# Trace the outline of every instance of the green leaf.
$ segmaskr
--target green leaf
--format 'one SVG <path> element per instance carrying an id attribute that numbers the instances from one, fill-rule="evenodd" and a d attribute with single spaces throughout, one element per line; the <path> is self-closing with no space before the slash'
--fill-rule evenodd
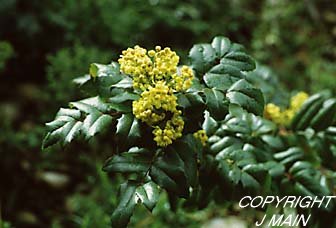
<path id="1" fill-rule="evenodd" d="M 42 144 L 42 148 L 46 148 L 60 141 L 63 146 L 69 143 L 83 135 L 87 139 L 91 138 L 98 133 L 102 132 L 108 129 L 112 123 L 113 118 L 109 115 L 103 112 L 109 112 L 110 109 L 108 105 L 102 101 L 99 97 L 94 97 L 87 99 L 70 103 L 70 107 L 77 109 L 65 109 L 61 108 L 57 114 L 54 121 L 47 123 L 46 125 L 49 129 L 49 134 L 48 132 Z"/>
<path id="2" fill-rule="evenodd" d="M 86 76 L 73 80 L 82 87 L 81 89 L 93 96 L 96 96 L 97 94 L 102 97 L 107 97 L 111 96 L 111 86 L 119 82 L 122 78 L 126 76 L 121 73 L 119 68 L 119 64 L 115 62 L 110 63 L 112 64 L 107 65 L 92 63 L 89 70 L 90 74 L 89 78 Z"/>
<path id="3" fill-rule="evenodd" d="M 221 129 L 222 129 L 228 132 L 242 133 L 245 136 L 253 137 L 257 137 L 275 132 L 277 128 L 275 124 L 272 122 L 261 117 L 255 115 L 244 111 L 240 113 L 239 112 L 239 116 L 231 117 L 232 116 L 227 116 L 226 120 L 221 122 L 223 123 L 222 124 Z"/>
<path id="4" fill-rule="evenodd" d="M 321 94 L 316 94 L 314 95 L 309 97 L 304 103 L 300 109 L 293 118 L 291 125 L 292 129 L 297 130 L 303 130 L 307 128 L 312 119 L 320 109 L 323 103 L 323 95 Z"/>
<path id="5" fill-rule="evenodd" d="M 202 122 L 204 109 L 205 109 L 205 104 L 202 97 L 200 96 L 198 92 L 194 92 L 190 93 L 183 93 L 177 94 L 178 101 L 178 106 L 183 108 L 183 114 L 185 121 L 184 132 L 189 133 L 194 132 L 199 129 L 200 125 L 194 123 L 197 123 Z"/>
<path id="6" fill-rule="evenodd" d="M 198 92 L 192 92 L 190 93 L 184 93 L 186 94 L 181 93 L 177 94 L 178 101 L 177 101 L 179 106 L 183 108 L 183 109 L 187 111 L 192 110 L 189 112 L 193 112 L 204 107 L 204 102 L 202 98 L 199 94 Z"/>
<path id="7" fill-rule="evenodd" d="M 120 74 L 119 64 L 115 62 L 110 63 L 112 64 L 107 65 L 95 63 L 93 63 L 90 65 L 89 72 L 90 76 L 94 78 L 97 77 L 118 77 Z"/>
<path id="8" fill-rule="evenodd" d="M 263 114 L 264 104 L 264 100 L 262 92 L 259 89 L 255 88 L 250 84 L 246 81 L 242 79 L 238 81 L 229 88 L 226 97 L 229 99 L 230 103 L 238 104 L 239 105 L 248 111 L 253 113 L 257 115 L 261 115 Z"/>
<path id="9" fill-rule="evenodd" d="M 127 114 L 122 114 L 122 115 L 118 120 L 116 134 L 123 140 L 133 140 L 140 137 L 141 135 L 140 130 L 140 126 L 139 122 L 134 116 L 132 113 L 125 113 Z"/>
<path id="10" fill-rule="evenodd" d="M 123 89 L 132 88 L 133 86 L 133 80 L 129 77 L 127 76 L 125 77 L 117 83 L 112 85 L 112 87 L 119 88 L 125 88 Z"/>
<path id="11" fill-rule="evenodd" d="M 232 146 L 234 146 L 233 150 L 234 149 L 238 149 L 237 148 L 241 149 L 242 147 L 242 143 L 237 139 L 233 137 L 227 136 L 225 136 L 210 146 L 210 151 L 216 154 L 224 150 L 226 150 Z"/>
<path id="12" fill-rule="evenodd" d="M 216 56 L 216 53 L 213 47 L 209 44 L 195 44 L 190 51 L 189 56 L 191 60 L 192 67 L 197 73 L 202 74 L 207 71 L 214 65 Z"/>
<path id="13" fill-rule="evenodd" d="M 273 177 L 277 177 L 282 176 L 285 172 L 285 168 L 283 164 L 273 161 L 270 161 L 265 163 L 263 164 L 265 164 L 265 168 L 269 171 L 269 174 Z"/>
<path id="14" fill-rule="evenodd" d="M 260 137 L 262 138 L 262 139 L 267 145 L 268 146 L 273 149 L 279 151 L 279 150 L 283 150 L 285 146 L 280 137 L 275 136 L 271 135 L 264 135 Z"/>
<path id="15" fill-rule="evenodd" d="M 70 102 L 69 106 L 71 107 L 75 107 L 79 110 L 85 113 L 103 112 L 105 113 L 110 111 L 109 103 L 106 103 L 101 97 L 97 96 L 96 96 L 94 97 L 93 97 L 81 100 L 77 102 Z"/>
<path id="16" fill-rule="evenodd" d="M 324 130 L 333 124 L 334 121 L 336 117 L 336 99 L 332 98 L 325 101 L 324 101 L 323 105 L 319 111 L 314 117 L 311 121 L 311 127 L 317 131 L 321 131 Z"/>
<path id="17" fill-rule="evenodd" d="M 117 111 L 115 112 L 124 113 L 131 113 L 132 111 L 132 105 L 130 103 L 126 102 L 124 103 L 110 103 L 109 105 L 111 109 Z"/>
<path id="18" fill-rule="evenodd" d="M 176 194 L 177 196 L 187 198 L 189 195 L 189 188 L 185 173 L 184 172 L 184 163 L 183 161 L 176 152 L 172 151 L 168 153 L 164 153 L 164 155 L 156 160 L 150 170 L 150 175 L 153 181 L 163 188 L 167 190 L 168 192 Z"/>
<path id="19" fill-rule="evenodd" d="M 220 63 L 223 64 L 225 64 L 233 66 L 243 71 L 250 71 L 255 69 L 256 65 L 255 66 L 255 61 L 248 55 L 243 52 L 237 52 L 233 51 L 228 53 L 221 59 Z"/>
<path id="20" fill-rule="evenodd" d="M 231 81 L 232 80 L 246 79 L 245 78 L 245 73 L 242 72 L 237 68 L 233 66 L 226 64 L 218 64 L 211 68 L 209 72 L 207 73 L 217 74 L 224 75 L 222 76 L 228 77 L 232 77 Z"/>
<path id="21" fill-rule="evenodd" d="M 195 187 L 196 187 L 198 183 L 197 168 L 197 157 L 198 153 L 202 148 L 202 146 L 198 141 L 193 135 L 189 134 L 190 135 L 185 136 L 181 139 L 178 140 L 173 144 L 169 147 L 167 153 L 177 153 L 183 162 L 184 164 L 184 172 L 190 186 Z"/>
<path id="22" fill-rule="evenodd" d="M 87 139 L 92 137 L 96 135 L 98 133 L 109 127 L 112 123 L 113 118 L 109 115 L 105 114 L 98 113 L 100 114 L 91 114 L 89 115 L 84 119 L 82 129 Z"/>
<path id="23" fill-rule="evenodd" d="M 306 195 L 314 197 L 315 196 L 321 196 L 330 195 L 329 189 L 322 185 L 320 179 L 321 173 L 308 162 L 296 161 L 289 170 L 290 175 L 290 179 L 286 178 L 282 180 L 283 184 L 292 186 L 294 183 L 294 187 L 291 188 L 294 194 Z"/>
<path id="24" fill-rule="evenodd" d="M 231 41 L 227 38 L 218 36 L 214 38 L 211 44 L 214 49 L 215 49 L 216 53 L 216 55 L 220 58 L 224 57 L 224 56 L 230 49 L 231 45 Z"/>
<path id="25" fill-rule="evenodd" d="M 234 81 L 236 77 L 241 78 L 243 77 L 241 71 L 249 71 L 255 69 L 255 63 L 253 59 L 248 55 L 244 53 L 244 49 L 240 44 L 231 43 L 229 39 L 222 37 L 215 37 L 211 44 L 200 44 L 194 45 L 190 51 L 189 55 L 193 69 L 196 71 L 198 77 L 202 77 L 204 73 L 208 72 L 212 67 L 211 73 L 218 74 L 226 74 L 227 77 L 221 79 L 222 84 L 223 82 L 222 88 L 228 87 L 230 83 Z M 209 78 L 213 76 L 207 75 L 206 79 L 210 86 L 208 87 L 213 87 L 212 79 Z M 218 72 L 223 71 L 220 73 Z"/>
<path id="26" fill-rule="evenodd" d="M 115 155 L 105 162 L 104 167 L 103 165 L 103 170 L 107 172 L 135 173 L 144 172 L 145 172 L 149 171 L 153 154 L 146 150 L 144 149 L 132 148 L 127 152 L 122 153 L 119 155 Z M 136 151 L 133 150 L 135 149 Z"/>
<path id="27" fill-rule="evenodd" d="M 120 193 L 120 200 L 118 205 L 114 211 L 112 215 L 112 226 L 118 228 L 125 228 L 129 222 L 132 215 L 137 204 L 143 204 L 147 209 L 151 211 L 155 206 L 157 202 L 159 197 L 160 191 L 157 185 L 151 181 L 143 184 L 139 184 L 134 181 L 128 181 L 120 186 L 119 195 Z"/>
<path id="28" fill-rule="evenodd" d="M 218 128 L 218 123 L 211 117 L 209 112 L 207 111 L 205 111 L 205 117 L 204 121 L 202 125 L 202 127 L 205 131 L 208 136 L 209 134 L 209 136 L 214 134 L 214 133 Z"/>
<path id="29" fill-rule="evenodd" d="M 256 190 L 258 190 L 261 186 L 260 184 L 253 176 L 246 172 L 242 172 L 241 177 L 241 181 L 244 188 L 250 188 Z"/>
<path id="30" fill-rule="evenodd" d="M 238 75 L 240 72 L 239 70 L 230 72 L 231 73 L 212 73 L 213 69 L 209 71 L 211 72 L 206 73 L 203 78 L 206 85 L 210 88 L 215 88 L 221 90 L 226 90 L 236 82 L 245 77 L 243 75 L 237 76 L 232 76 L 236 71 Z M 221 64 L 221 65 L 214 66 L 217 67 L 221 66 L 226 67 L 226 66 Z M 225 69 L 229 69 L 231 67 L 229 66 Z"/>
<path id="31" fill-rule="evenodd" d="M 215 37 L 212 42 L 212 46 L 215 50 L 217 57 L 221 58 L 220 62 L 221 64 L 228 65 L 232 67 L 234 67 L 242 71 L 250 71 L 254 69 L 255 69 L 255 62 L 250 56 L 243 52 L 244 50 L 243 46 L 240 45 L 235 43 L 231 43 L 230 40 L 224 37 Z"/>
<path id="32" fill-rule="evenodd" d="M 70 105 L 71 106 L 76 108 L 87 115 L 84 120 L 81 129 L 87 139 L 88 139 L 92 137 L 98 133 L 103 131 L 109 127 L 112 123 L 112 118 L 109 114 L 104 114 L 104 112 L 109 112 L 110 108 L 109 107 L 106 103 L 102 101 L 100 97 L 95 97 L 87 99 L 76 102 L 71 102 Z"/>
<path id="33" fill-rule="evenodd" d="M 223 93 L 220 91 L 213 89 L 209 89 L 207 88 L 203 90 L 206 98 L 206 104 L 208 108 L 210 115 L 211 116 L 216 120 L 223 120 L 228 112 L 228 104 Z"/>
<path id="34" fill-rule="evenodd" d="M 114 211 L 111 218 L 112 222 L 112 226 L 118 228 L 125 228 L 129 222 L 132 215 L 135 207 L 136 205 L 135 196 L 135 192 L 137 187 L 136 183 L 128 181 L 120 186 L 119 195 L 119 203 L 117 207 Z"/>
<path id="35" fill-rule="evenodd" d="M 94 63 L 90 65 L 90 67 L 89 71 L 91 76 L 94 77 L 113 77 L 118 79 L 119 80 L 120 80 L 122 76 L 119 65 L 117 62 L 111 62 L 111 63 L 107 65 Z"/>
<path id="36" fill-rule="evenodd" d="M 250 151 L 243 149 L 235 144 L 231 144 L 230 146 L 226 147 L 220 152 L 216 155 L 216 159 L 219 163 L 218 164 L 218 169 L 221 176 L 228 180 L 233 184 L 236 185 L 240 182 L 244 188 L 257 192 L 263 187 L 267 187 L 269 189 L 263 189 L 265 192 L 269 191 L 270 181 L 270 171 L 268 171 L 266 163 L 261 163 L 257 164 L 253 155 Z"/>
<path id="37" fill-rule="evenodd" d="M 309 162 L 303 161 L 298 161 L 296 162 L 295 162 L 289 170 L 290 173 L 295 174 L 303 170 L 309 169 L 312 168 L 311 164 Z"/>
<path id="38" fill-rule="evenodd" d="M 279 163 L 286 165 L 286 164 L 294 162 L 303 157 L 304 153 L 301 148 L 297 147 L 292 147 L 288 149 L 288 150 L 276 153 L 275 155 L 274 153 L 274 158 L 279 161 L 281 162 Z"/>
<path id="39" fill-rule="evenodd" d="M 74 79 L 73 80 L 74 83 L 80 86 L 84 85 L 84 84 L 90 80 L 91 80 L 91 76 L 87 74 L 88 75 L 86 75 L 79 77 L 78 77 Z"/>
<path id="40" fill-rule="evenodd" d="M 127 101 L 132 101 L 137 100 L 141 97 L 137 94 L 133 93 L 126 91 L 127 92 L 123 92 L 119 93 L 116 95 L 110 98 L 109 101 L 115 103 L 121 103 Z"/>
<path id="41" fill-rule="evenodd" d="M 78 137 L 81 128 L 82 122 L 79 120 L 80 116 L 80 112 L 77 110 L 65 109 L 61 109 L 56 116 L 55 120 L 46 124 L 46 125 L 49 129 L 49 131 L 44 140 L 42 146 L 42 148 L 46 148 L 60 141 L 62 145 L 65 145 L 69 143 L 74 139 Z"/>
<path id="42" fill-rule="evenodd" d="M 136 191 L 137 199 L 138 197 L 137 202 L 141 201 L 140 202 L 145 205 L 146 208 L 150 211 L 152 211 L 154 208 L 158 200 L 160 192 L 160 191 L 159 187 L 153 182 L 151 181 L 146 183 L 145 184 L 138 187 Z"/>

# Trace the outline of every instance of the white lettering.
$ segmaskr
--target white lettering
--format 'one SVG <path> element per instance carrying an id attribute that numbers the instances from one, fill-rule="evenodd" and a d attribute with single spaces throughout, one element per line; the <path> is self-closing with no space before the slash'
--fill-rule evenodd
<path id="1" fill-rule="evenodd" d="M 243 197 L 240 201 L 239 204 L 240 209 L 241 208 L 244 208 L 250 205 L 249 204 L 248 202 L 247 204 L 243 206 L 242 203 L 242 201 L 246 198 L 248 198 L 251 202 L 252 197 L 248 196 Z"/>
<path id="2" fill-rule="evenodd" d="M 273 215 L 269 223 L 270 228 L 271 227 L 275 226 L 279 226 L 281 225 L 281 221 L 282 221 L 284 215 Z M 275 219 L 278 218 L 277 220 Z"/>
<path id="3" fill-rule="evenodd" d="M 263 223 L 265 219 L 266 215 L 267 214 L 265 214 L 262 220 L 260 220 L 262 221 L 258 223 L 258 221 L 254 224 L 257 226 L 261 226 Z"/>
<path id="4" fill-rule="evenodd" d="M 251 202 L 250 204 L 252 208 L 254 208 L 258 207 L 262 204 L 263 200 L 263 197 L 261 196 L 256 196 Z M 255 200 L 257 199 L 261 199 L 260 200 L 259 204 L 255 205 L 253 205 Z"/>

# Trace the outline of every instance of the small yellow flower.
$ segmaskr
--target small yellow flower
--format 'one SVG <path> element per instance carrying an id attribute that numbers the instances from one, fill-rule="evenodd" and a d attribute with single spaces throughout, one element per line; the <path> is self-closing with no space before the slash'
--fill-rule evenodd
<path id="1" fill-rule="evenodd" d="M 203 146 L 206 146 L 206 144 L 208 140 L 208 136 L 206 134 L 205 130 L 198 130 L 198 131 L 193 134 L 193 135 L 195 138 L 200 140 Z"/>
<path id="2" fill-rule="evenodd" d="M 294 96 L 291 98 L 290 105 L 290 109 L 297 111 L 300 109 L 304 102 L 308 99 L 309 95 L 307 93 L 303 92 L 300 92 L 298 93 Z"/>
<path id="3" fill-rule="evenodd" d="M 281 124 L 282 122 L 282 115 L 280 107 L 272 103 L 268 103 L 265 108 L 264 113 L 265 118 L 269 119 L 278 124 Z"/>
<path id="4" fill-rule="evenodd" d="M 152 50 L 148 51 L 149 58 L 150 57 L 154 57 L 155 53 L 155 51 L 153 50 Z"/>

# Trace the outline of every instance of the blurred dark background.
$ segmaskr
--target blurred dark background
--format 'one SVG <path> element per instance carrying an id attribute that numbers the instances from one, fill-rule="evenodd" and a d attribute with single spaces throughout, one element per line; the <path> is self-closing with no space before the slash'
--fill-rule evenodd
<path id="1" fill-rule="evenodd" d="M 250 54 L 260 63 L 269 66 L 278 76 L 281 83 L 288 91 L 303 90 L 311 94 L 326 88 L 336 94 L 336 1 L 332 0 L 191 0 L 187 1 L 175 0 L 59 0 L 55 1 L 21 0 L 0 0 L 0 227 L 106 227 L 109 223 L 109 214 L 115 204 L 118 177 L 109 177 L 99 169 L 112 150 L 111 138 L 107 136 L 87 145 L 82 143 L 71 146 L 65 149 L 57 147 L 42 153 L 41 144 L 45 131 L 44 123 L 51 120 L 60 106 L 67 106 L 68 101 L 80 99 L 82 95 L 72 83 L 72 79 L 87 73 L 89 64 L 93 62 L 106 63 L 117 59 L 121 50 L 136 44 L 149 48 L 156 45 L 169 46 L 179 54 L 187 64 L 188 51 L 194 43 L 209 42 L 215 35 L 223 35 L 245 46 Z M 219 208 L 210 208 L 203 214 L 181 214 L 175 215 L 168 211 L 164 197 L 154 216 L 145 213 L 146 218 L 143 222 L 144 211 L 140 210 L 130 225 L 134 227 L 169 227 L 173 224 L 178 227 L 197 227 L 214 216 L 223 213 Z"/>

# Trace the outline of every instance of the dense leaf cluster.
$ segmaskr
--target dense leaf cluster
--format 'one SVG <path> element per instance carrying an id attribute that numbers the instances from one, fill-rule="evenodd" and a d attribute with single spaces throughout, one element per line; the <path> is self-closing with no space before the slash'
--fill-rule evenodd
<path id="1" fill-rule="evenodd" d="M 139 94 L 133 90 L 131 77 L 122 73 L 115 61 L 108 65 L 91 64 L 90 74 L 75 80 L 92 98 L 70 103 L 68 108 L 59 110 L 54 121 L 47 124 L 49 130 L 42 147 L 47 147 L 59 142 L 64 146 L 77 138 L 89 139 L 99 133 L 107 131 L 114 134 L 117 144 L 116 153 L 105 163 L 103 170 L 113 173 L 123 173 L 128 180 L 121 185 L 119 203 L 112 215 L 112 227 L 126 227 L 137 204 L 142 204 L 150 211 L 156 206 L 161 190 L 167 191 L 173 209 L 178 198 L 184 198 L 184 206 L 194 208 L 206 207 L 210 201 L 222 202 L 238 200 L 242 195 L 251 194 L 301 195 L 320 196 L 333 194 L 335 187 L 335 171 L 336 138 L 335 123 L 336 101 L 327 94 L 322 93 L 310 97 L 293 119 L 290 128 L 280 128 L 272 122 L 263 118 L 264 103 L 264 93 L 254 85 L 252 75 L 256 65 L 253 59 L 246 54 L 243 47 L 223 37 L 215 37 L 211 43 L 194 45 L 189 53 L 190 63 L 195 75 L 192 87 L 186 91 L 176 93 L 185 124 L 182 137 L 169 146 L 162 148 L 157 146 L 153 141 L 150 127 L 135 118 L 132 112 L 132 101 L 139 99 Z M 204 147 L 192 134 L 200 128 L 204 129 L 208 137 L 208 144 Z M 331 204 L 329 210 L 336 206 Z"/>

